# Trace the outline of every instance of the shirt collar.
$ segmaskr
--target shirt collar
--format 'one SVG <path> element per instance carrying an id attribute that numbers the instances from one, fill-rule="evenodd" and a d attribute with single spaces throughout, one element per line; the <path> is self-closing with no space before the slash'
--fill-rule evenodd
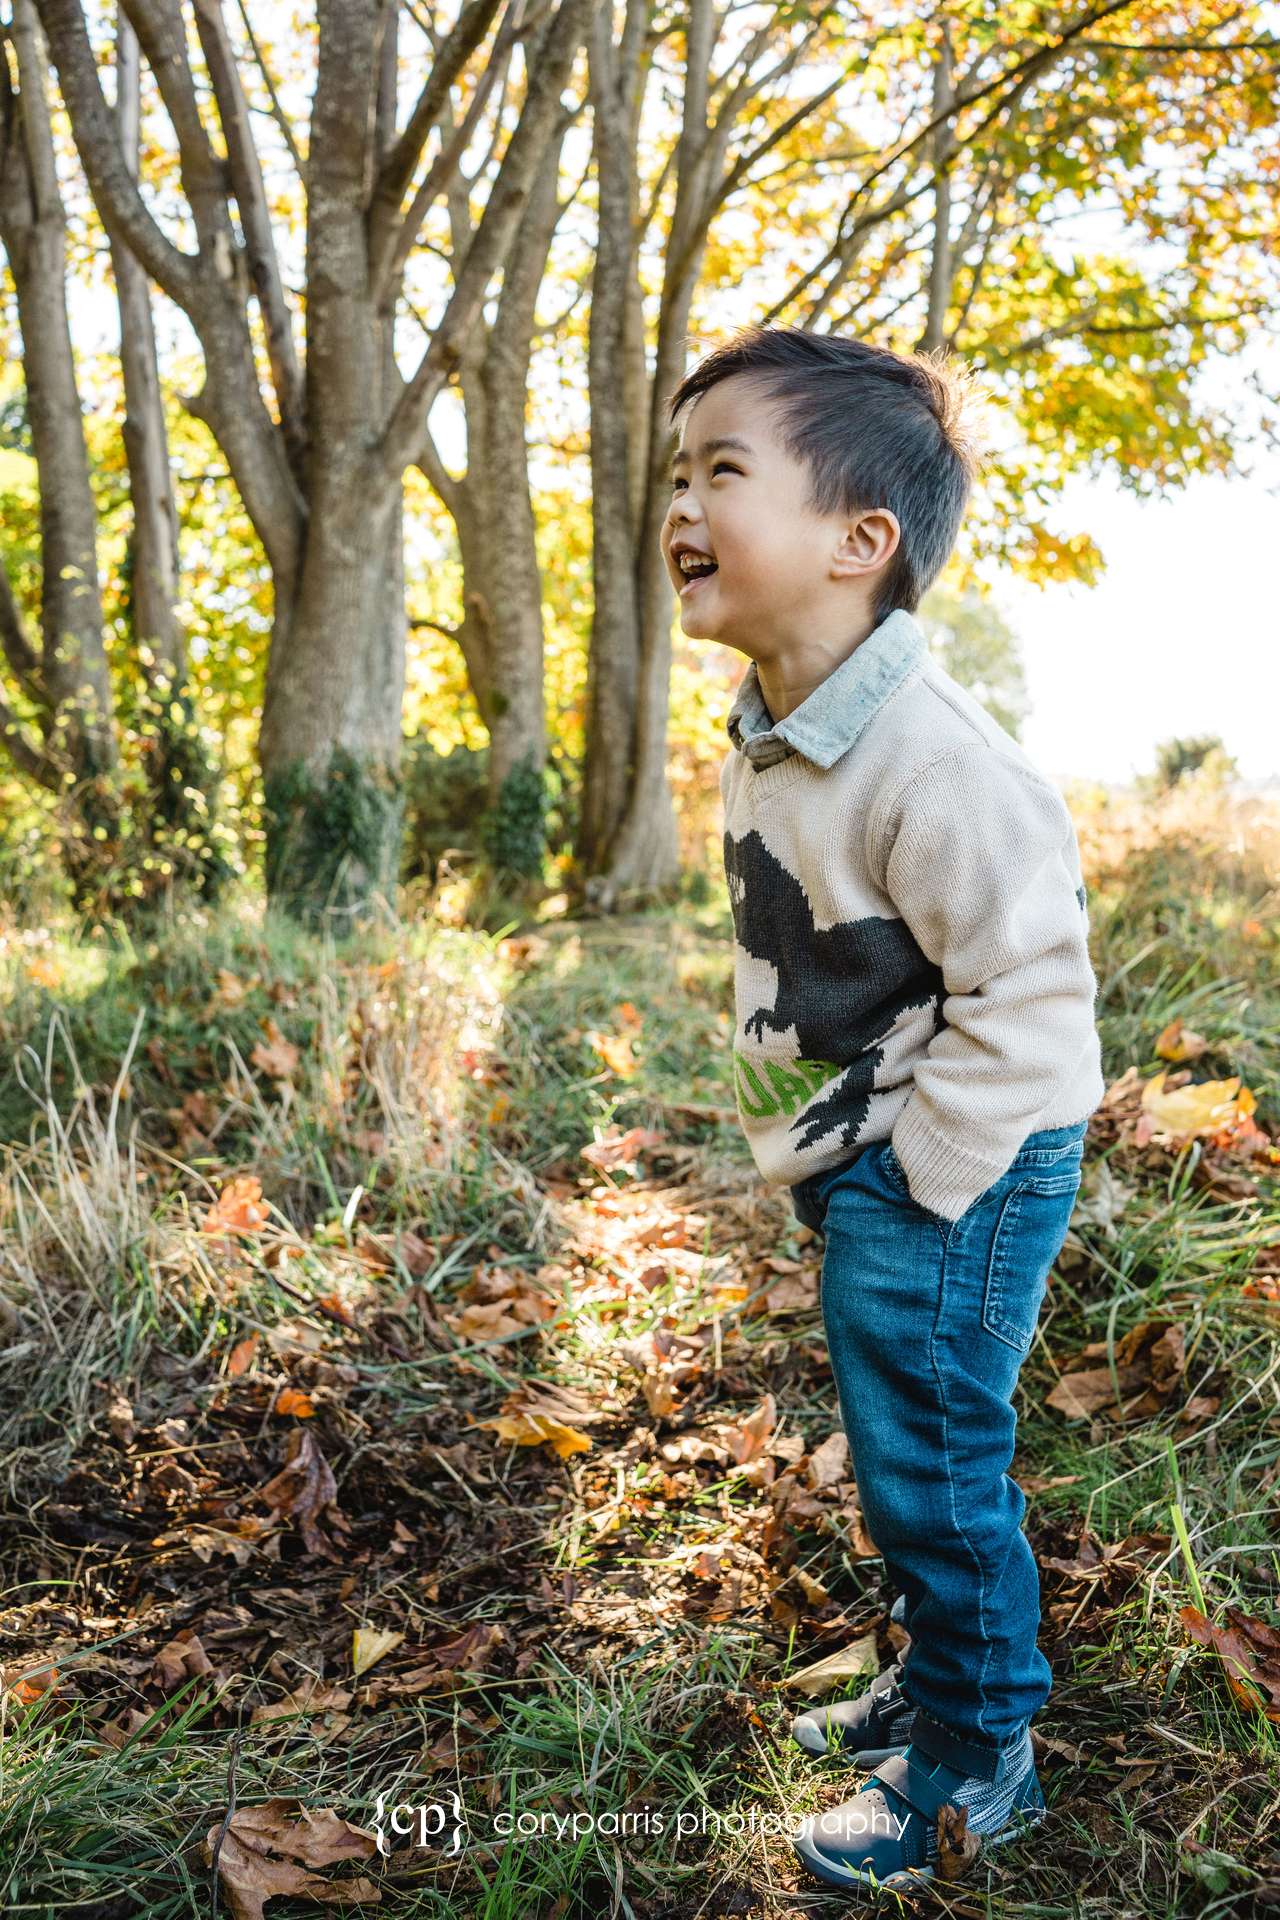
<path id="1" fill-rule="evenodd" d="M 774 724 L 761 691 L 756 663 L 750 662 L 725 723 L 733 744 L 757 767 L 768 766 L 796 751 L 821 768 L 828 768 L 851 747 L 873 717 L 929 649 L 922 627 L 906 609 L 896 609 L 784 719 Z"/>

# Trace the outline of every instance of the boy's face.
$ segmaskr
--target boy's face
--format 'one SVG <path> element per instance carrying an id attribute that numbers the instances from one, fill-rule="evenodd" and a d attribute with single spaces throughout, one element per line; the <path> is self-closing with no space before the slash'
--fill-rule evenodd
<path id="1" fill-rule="evenodd" d="M 784 449 L 773 426 L 774 408 L 750 375 L 734 375 L 709 388 L 685 413 L 673 462 L 670 504 L 661 532 L 661 551 L 680 600 L 681 628 L 686 635 L 730 645 L 760 661 L 840 647 L 840 636 L 862 638 L 878 575 L 896 544 L 897 522 L 888 514 L 866 516 L 880 526 L 859 532 L 860 516 L 819 516 L 806 506 L 809 472 Z M 681 545 L 700 550 L 716 561 L 716 571 L 691 582 L 680 568 Z M 731 447 L 706 445 L 724 438 L 740 443 Z M 892 544 L 885 549 L 885 521 L 892 530 Z"/>

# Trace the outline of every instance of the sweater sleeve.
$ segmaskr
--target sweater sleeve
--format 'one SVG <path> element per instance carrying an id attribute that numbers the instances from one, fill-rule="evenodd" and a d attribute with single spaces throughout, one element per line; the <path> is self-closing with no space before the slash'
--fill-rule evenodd
<path id="1" fill-rule="evenodd" d="M 892 1127 L 893 1147 L 916 1202 L 947 1219 L 957 1219 L 1007 1169 L 1061 1082 L 1075 1075 L 1083 1052 L 1096 1044 L 1095 993 L 1074 830 L 1066 803 L 1056 790 L 993 748 L 975 743 L 944 754 L 908 784 L 891 813 L 885 857 L 886 890 L 926 956 L 942 970 L 944 1023 L 915 1069 L 913 1090 Z"/>

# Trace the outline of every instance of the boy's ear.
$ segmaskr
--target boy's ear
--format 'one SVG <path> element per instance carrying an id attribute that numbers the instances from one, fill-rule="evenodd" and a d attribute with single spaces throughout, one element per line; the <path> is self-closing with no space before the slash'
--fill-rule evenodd
<path id="1" fill-rule="evenodd" d="M 875 509 L 853 515 L 845 525 L 832 558 L 833 570 L 838 577 L 862 577 L 878 571 L 892 558 L 900 543 L 900 526 L 894 514 L 886 509 Z"/>

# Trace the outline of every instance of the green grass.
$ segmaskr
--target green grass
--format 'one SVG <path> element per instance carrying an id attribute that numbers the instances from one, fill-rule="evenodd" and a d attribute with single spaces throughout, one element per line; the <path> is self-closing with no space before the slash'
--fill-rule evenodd
<path id="1" fill-rule="evenodd" d="M 282 1796 L 372 1827 L 377 1803 L 463 1803 L 470 1842 L 461 1854 L 405 1843 L 371 1866 L 387 1915 L 650 1917 L 826 1911 L 828 1899 L 796 1870 L 785 1834 L 802 1813 L 848 1795 L 856 1774 L 791 1747 L 789 1674 L 868 1630 L 890 1657 L 882 1563 L 863 1554 L 837 1501 L 767 1534 L 769 1479 L 703 1446 L 774 1399 L 779 1425 L 809 1451 L 837 1426 L 817 1307 L 761 1312 L 774 1258 L 812 1272 L 816 1249 L 781 1197 L 760 1190 L 730 1108 L 731 981 L 726 901 L 613 921 L 542 924 L 524 957 L 489 934 L 416 922 L 338 951 L 240 904 L 216 921 L 175 924 L 141 951 L 63 931 L 4 944 L 0 1110 L 12 1146 L 0 1182 L 0 1437 L 7 1455 L 0 1658 L 10 1682 L 51 1662 L 59 1684 L 32 1704 L 5 1692 L 0 1810 L 0 1904 L 22 1914 L 203 1916 L 212 1906 L 202 1842 L 228 1811 Z M 1242 1914 L 1280 1901 L 1278 1728 L 1232 1695 L 1218 1658 L 1187 1638 L 1179 1608 L 1276 1622 L 1280 1578 L 1280 1307 L 1244 1284 L 1279 1237 L 1275 1173 L 1241 1196 L 1209 1189 L 1203 1150 L 1138 1149 L 1127 1132 L 1090 1143 L 1081 1201 L 1019 1389 L 1018 1475 L 1072 1478 L 1030 1493 L 1026 1527 L 1039 1556 L 1054 1693 L 1036 1724 L 1052 1824 L 909 1908 L 972 1915 Z M 1082 822 L 1107 1080 L 1161 1069 L 1155 1038 L 1175 1016 L 1208 1040 L 1196 1077 L 1243 1076 L 1259 1127 L 1280 1132 L 1274 848 L 1243 852 L 1215 816 L 1198 842 L 1188 826 L 1106 859 L 1107 835 Z M 1161 1317 L 1184 1329 L 1182 1387 L 1131 1424 L 1067 1419 L 1044 1402 L 1080 1348 Z M 336 1509 L 318 1515 L 326 1552 L 306 1554 L 296 1518 L 235 1554 L 207 1542 L 268 1514 L 260 1493 L 304 1433 L 332 1469 Z M 481 1426 L 519 1387 L 577 1391 L 590 1450 L 511 1446 Z M 272 1224 L 264 1237 L 220 1245 L 199 1224 L 227 1179 L 260 1177 Z M 538 1275 L 554 1311 L 494 1333 L 459 1317 Z M 637 1168 L 601 1173 L 579 1151 L 611 1127 L 661 1133 Z M 339 1715 L 252 1720 L 309 1679 L 353 1696 Z M 642 1383 L 663 1348 L 688 1362 L 671 1415 L 652 1413 Z M 1138 1542 L 1105 1579 L 1070 1575 L 1084 1528 L 1097 1545 Z M 211 1670 L 162 1681 L 156 1654 L 189 1628 Z M 589 1041 L 591 1032 L 636 1034 L 637 1072 L 615 1075 Z M 365 1676 L 350 1672 L 355 1627 L 404 1636 Z M 269 1020 L 299 1056 L 284 1080 L 251 1061 Z M 479 1667 L 437 1664 L 458 1635 L 499 1629 Z M 186 1142 L 172 1115 L 203 1091 L 212 1130 Z M 283 1388 L 311 1397 L 306 1420 L 275 1410 Z M 1218 1404 L 1189 1425 L 1181 1412 L 1193 1395 Z M 1130 1191 L 1109 1219 L 1107 1179 Z"/>

